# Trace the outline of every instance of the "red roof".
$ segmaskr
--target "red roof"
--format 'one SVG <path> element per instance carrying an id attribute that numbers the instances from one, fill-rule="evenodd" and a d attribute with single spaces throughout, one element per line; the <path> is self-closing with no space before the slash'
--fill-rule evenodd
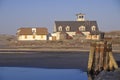
<path id="1" fill-rule="evenodd" d="M 16 34 L 21 35 L 33 35 L 32 28 L 19 28 L 18 31 L 18 33 Z M 34 34 L 39 35 L 47 35 L 48 33 L 48 32 L 47 28 L 34 28 L 36 29 L 36 33 Z"/>
<path id="2" fill-rule="evenodd" d="M 47 35 L 48 33 L 48 32 L 47 28 L 36 28 L 36 34 L 39 35 Z"/>

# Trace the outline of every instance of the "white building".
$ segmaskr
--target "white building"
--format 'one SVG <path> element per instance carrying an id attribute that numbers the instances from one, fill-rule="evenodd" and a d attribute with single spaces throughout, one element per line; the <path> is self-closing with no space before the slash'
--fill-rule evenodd
<path id="1" fill-rule="evenodd" d="M 63 33 L 67 34 L 66 38 L 66 40 L 68 36 L 72 38 L 77 34 L 75 33 L 79 31 L 83 33 L 86 38 L 86 39 L 99 40 L 100 36 L 100 34 L 98 26 L 96 21 L 89 21 L 85 20 L 85 15 L 81 13 L 79 14 L 77 14 L 77 20 L 75 21 L 55 21 L 54 31 L 53 35 L 55 35 L 52 37 L 56 37 L 56 40 L 60 40 L 61 39 L 61 35 L 60 37 L 61 33 L 65 32 Z"/>
<path id="2" fill-rule="evenodd" d="M 47 40 L 48 31 L 47 28 L 19 28 L 17 31 L 17 37 L 19 41 L 26 41 L 29 40 L 27 41 L 40 40 Z"/>

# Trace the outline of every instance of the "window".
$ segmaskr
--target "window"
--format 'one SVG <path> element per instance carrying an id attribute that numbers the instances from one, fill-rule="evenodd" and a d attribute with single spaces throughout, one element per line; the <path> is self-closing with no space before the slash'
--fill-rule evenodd
<path id="1" fill-rule="evenodd" d="M 43 35 L 41 35 L 41 38 L 43 38 Z"/>
<path id="2" fill-rule="evenodd" d="M 97 38 L 97 35 L 94 35 L 94 38 Z"/>
<path id="3" fill-rule="evenodd" d="M 70 27 L 68 25 L 66 28 L 66 31 L 70 31 Z"/>
<path id="4" fill-rule="evenodd" d="M 58 29 L 60 31 L 62 31 L 62 26 L 59 26 Z"/>
<path id="5" fill-rule="evenodd" d="M 25 39 L 27 39 L 27 35 L 25 35 Z"/>
<path id="6" fill-rule="evenodd" d="M 79 18 L 83 18 L 83 16 L 79 16 Z"/>
<path id="7" fill-rule="evenodd" d="M 95 28 L 97 27 L 93 26 L 91 27 L 92 31 L 95 31 L 97 29 Z"/>
<path id="8" fill-rule="evenodd" d="M 35 35 L 33 35 L 33 39 L 35 39 Z"/>
<path id="9" fill-rule="evenodd" d="M 85 26 L 80 26 L 79 29 L 79 31 L 85 31 Z"/>

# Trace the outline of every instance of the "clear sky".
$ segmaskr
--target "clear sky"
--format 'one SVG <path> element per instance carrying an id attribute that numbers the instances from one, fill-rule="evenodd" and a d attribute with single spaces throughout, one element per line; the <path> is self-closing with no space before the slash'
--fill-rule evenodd
<path id="1" fill-rule="evenodd" d="M 48 28 L 49 32 L 51 32 L 53 31 L 54 21 L 75 21 L 76 19 L 76 14 L 78 13 L 82 13 L 86 14 L 86 19 L 89 20 L 96 20 L 98 24 L 100 30 L 103 31 L 120 30 L 120 0 L 0 0 L 0 34 L 16 34 L 17 29 L 21 27 L 44 27 Z"/>

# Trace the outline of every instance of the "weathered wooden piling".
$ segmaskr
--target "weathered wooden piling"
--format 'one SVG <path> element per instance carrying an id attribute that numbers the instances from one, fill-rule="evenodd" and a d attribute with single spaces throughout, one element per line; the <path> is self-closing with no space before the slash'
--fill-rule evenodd
<path id="1" fill-rule="evenodd" d="M 112 44 L 109 40 L 109 42 L 105 41 L 99 41 L 91 43 L 90 51 L 89 55 L 88 64 L 88 73 L 91 74 L 92 72 L 92 75 L 97 75 L 103 70 L 108 71 L 113 70 L 118 68 L 118 66 L 113 56 L 112 49 Z"/>
<path id="2" fill-rule="evenodd" d="M 109 49 L 108 51 L 109 47 L 107 45 L 107 41 L 105 41 L 105 43 L 104 48 L 105 46 L 104 53 L 105 51 L 104 56 L 104 64 L 103 68 L 104 70 L 108 70 L 109 65 L 108 67 L 109 61 Z"/>
<path id="3" fill-rule="evenodd" d="M 89 57 L 88 62 L 88 72 L 90 72 L 92 68 L 94 55 L 95 49 L 95 43 L 92 43 L 90 49 Z"/>
<path id="4" fill-rule="evenodd" d="M 100 52 L 99 65 L 99 70 L 97 71 L 101 71 L 102 70 L 104 65 L 103 66 L 104 59 L 103 61 L 104 55 L 104 49 L 105 49 L 104 45 L 105 47 L 104 42 L 100 42 Z"/>
<path id="5" fill-rule="evenodd" d="M 95 58 L 94 63 L 95 61 L 94 67 L 95 65 L 95 70 L 96 72 L 99 68 L 99 60 L 100 56 L 99 51 L 100 53 L 100 47 L 99 42 L 96 42 L 96 46 L 95 51 L 96 49 L 95 54 Z"/>
<path id="6" fill-rule="evenodd" d="M 115 60 L 113 56 L 112 52 L 109 52 L 109 56 L 114 69 L 118 69 L 118 65 Z"/>

